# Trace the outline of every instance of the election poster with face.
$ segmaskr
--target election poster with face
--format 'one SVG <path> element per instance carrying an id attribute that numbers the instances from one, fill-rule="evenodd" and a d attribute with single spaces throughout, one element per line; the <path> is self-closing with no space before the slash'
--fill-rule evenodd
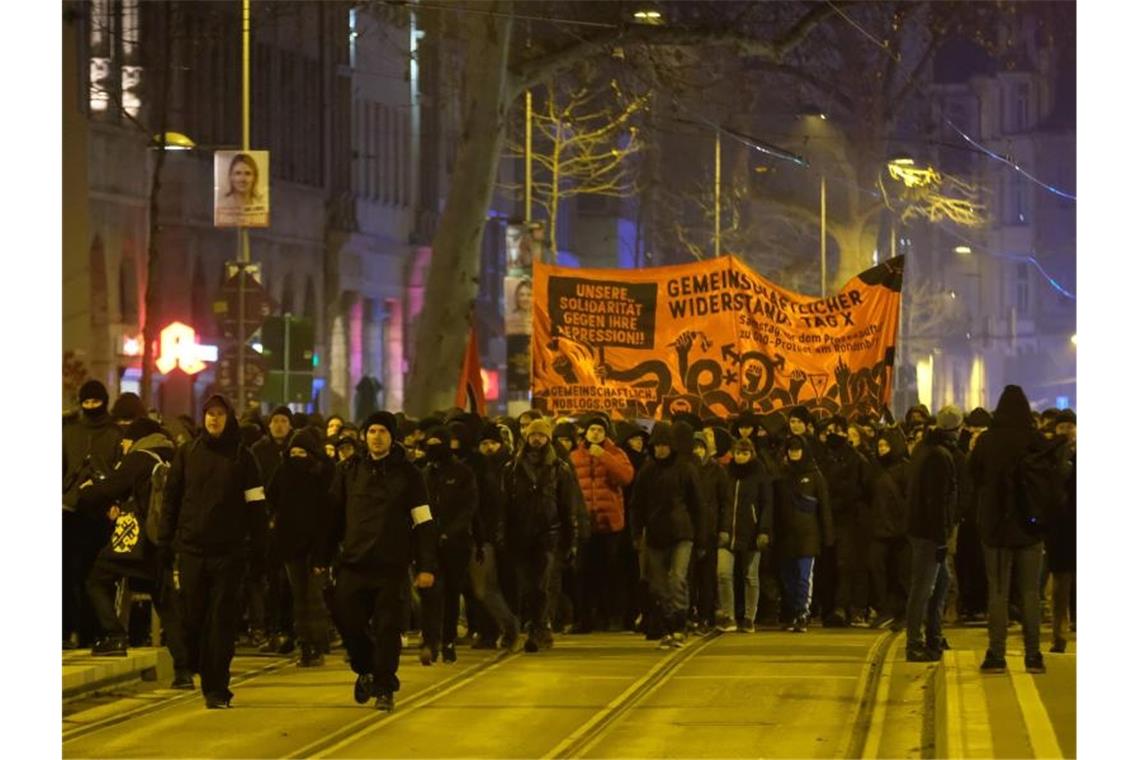
<path id="1" fill-rule="evenodd" d="M 216 151 L 214 155 L 214 227 L 268 227 L 270 210 L 269 199 L 269 151 Z"/>
<path id="2" fill-rule="evenodd" d="M 860 273 L 832 295 L 823 298 L 792 292 L 763 277 L 732 255 L 687 264 L 636 270 L 578 269 L 533 263 L 533 400 L 536 407 L 558 415 L 603 409 L 616 417 L 661 417 L 680 412 L 726 417 L 748 410 L 762 413 L 800 405 L 829 414 L 879 414 L 890 405 L 903 276 L 903 256 Z"/>

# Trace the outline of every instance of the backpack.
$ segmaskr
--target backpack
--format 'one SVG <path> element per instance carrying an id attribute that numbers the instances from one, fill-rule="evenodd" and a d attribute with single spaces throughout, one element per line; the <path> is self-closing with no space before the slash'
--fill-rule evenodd
<path id="1" fill-rule="evenodd" d="M 171 463 L 165 461 L 152 451 L 142 450 L 157 461 L 151 470 L 150 483 L 151 487 L 149 501 L 146 507 L 145 524 L 145 533 L 148 540 L 153 544 L 157 544 L 159 527 L 164 505 L 164 494 L 167 480 L 171 467 Z"/>
<path id="2" fill-rule="evenodd" d="M 1006 514 L 1013 516 L 1021 530 L 1033 537 L 1045 534 L 1054 523 L 1060 511 L 1064 497 L 1064 484 L 1065 470 L 1060 454 L 1063 446 L 1054 444 L 1044 448 L 1031 448 L 1015 463 L 1005 478 L 1006 502 Z"/>

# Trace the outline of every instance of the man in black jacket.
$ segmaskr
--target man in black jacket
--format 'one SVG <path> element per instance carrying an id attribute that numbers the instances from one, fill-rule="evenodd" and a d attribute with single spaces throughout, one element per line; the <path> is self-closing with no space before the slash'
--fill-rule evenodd
<path id="1" fill-rule="evenodd" d="M 375 697 L 377 710 L 394 710 L 394 692 L 399 690 L 398 670 L 404 607 L 408 597 L 408 571 L 414 560 L 416 568 L 415 584 L 420 590 L 432 587 L 438 567 L 436 550 L 438 535 L 421 472 L 409 461 L 402 446 L 393 442 L 398 428 L 395 416 L 388 412 L 376 412 L 364 424 L 366 450 L 363 455 L 337 464 L 329 495 L 332 525 L 315 572 L 321 573 L 330 563 L 338 542 L 344 546 L 336 571 L 334 618 L 350 658 L 351 668 L 357 675 L 353 699 L 360 705 Z"/>
<path id="2" fill-rule="evenodd" d="M 579 486 L 571 467 L 557 455 L 551 440 L 553 431 L 549 421 L 541 417 L 529 423 L 524 434 L 524 446 L 502 475 L 508 552 L 515 570 L 516 586 L 528 635 L 524 647 L 528 653 L 552 647 L 551 605 L 558 592 L 556 566 L 576 550 L 577 519 L 575 503 Z"/>
<path id="3" fill-rule="evenodd" d="M 92 648 L 92 656 L 123 656 L 127 654 L 128 632 L 115 610 L 115 585 L 121 579 L 140 581 L 145 585 L 160 616 L 175 669 L 175 678 L 171 688 L 193 690 L 192 669 L 181 628 L 178 599 L 171 583 L 169 567 L 160 569 L 156 550 L 146 536 L 152 486 L 152 475 L 159 464 L 171 462 L 174 451 L 173 443 L 156 422 L 144 416 L 127 425 L 122 442 L 125 455 L 107 477 L 80 489 L 78 507 L 81 512 L 108 518 L 115 525 L 110 542 L 100 551 L 86 582 L 87 591 L 101 628 L 101 637 Z"/>
<path id="4" fill-rule="evenodd" d="M 862 622 L 866 608 L 868 589 L 866 550 L 869 539 L 867 535 L 867 511 L 871 493 L 871 480 L 868 463 L 848 440 L 848 425 L 845 418 L 836 415 L 826 425 L 826 441 L 817 459 L 820 468 L 827 482 L 834 525 L 835 541 L 834 551 L 824 551 L 818 580 L 821 615 L 825 625 L 843 626 L 853 622 Z"/>
<path id="5" fill-rule="evenodd" d="M 264 556 L 251 556 L 246 580 L 251 622 L 251 638 L 255 642 L 266 639 L 260 648 L 261 652 L 287 654 L 292 652 L 294 648 L 290 587 L 281 555 L 275 542 L 269 540 Z M 263 482 L 268 490 L 277 472 L 288 455 L 289 442 L 293 434 L 293 416 L 289 407 L 281 405 L 273 410 L 268 419 L 268 434 L 255 442 L 250 449 L 259 466 Z"/>
<path id="6" fill-rule="evenodd" d="M 90 646 L 96 636 L 97 622 L 84 589 L 85 580 L 101 548 L 110 534 L 108 521 L 75 512 L 81 485 L 99 480 L 109 474 L 119 458 L 119 442 L 122 436 L 122 429 L 114 423 L 107 410 L 109 397 L 106 388 L 98 380 L 88 380 L 79 391 L 80 415 L 78 419 L 65 425 L 63 429 L 63 483 L 62 556 L 63 638 L 64 648 L 73 648 L 76 644 L 71 637 L 76 634 L 79 647 Z"/>
<path id="7" fill-rule="evenodd" d="M 167 482 L 157 545 L 164 555 L 173 552 L 173 581 L 183 601 L 183 622 L 191 662 L 196 662 L 207 709 L 227 708 L 233 695 L 228 687 L 239 613 L 239 590 L 245 547 L 251 540 L 260 551 L 266 524 L 265 494 L 257 464 L 249 450 L 241 444 L 239 427 L 231 405 L 222 395 L 212 395 L 204 404 L 204 431 L 176 452 Z"/>
<path id="8" fill-rule="evenodd" d="M 648 442 L 653 455 L 638 474 L 634 482 L 631 514 L 634 535 L 639 544 L 654 606 L 660 611 L 664 634 L 660 642 L 662 648 L 683 646 L 689 597 L 687 579 L 694 538 L 705 533 L 704 518 L 696 469 L 690 460 L 677 454 L 672 427 L 668 422 L 657 422 Z"/>
<path id="9" fill-rule="evenodd" d="M 961 454 L 957 447 L 958 432 L 964 416 L 958 407 L 950 404 L 938 412 L 936 427 L 926 434 L 914 452 L 907 487 L 908 505 L 907 534 L 911 549 L 911 580 L 907 603 L 907 661 L 926 662 L 939 660 L 942 649 L 942 613 L 949 577 L 946 561 L 951 534 L 958 520 L 964 476 L 964 461 L 955 461 Z M 924 619 L 926 630 L 924 642 L 922 635 Z"/>

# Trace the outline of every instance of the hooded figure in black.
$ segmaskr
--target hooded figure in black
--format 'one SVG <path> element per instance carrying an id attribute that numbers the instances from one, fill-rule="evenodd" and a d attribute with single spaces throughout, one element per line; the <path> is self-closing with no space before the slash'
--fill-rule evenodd
<path id="1" fill-rule="evenodd" d="M 510 560 L 515 570 L 515 580 L 523 619 L 528 633 L 524 648 L 529 652 L 552 647 L 551 604 L 559 590 L 556 573 L 558 564 L 576 552 L 577 518 L 576 500 L 582 499 L 577 479 L 570 465 L 555 453 L 550 422 L 540 417 L 530 422 L 524 432 L 522 449 L 503 473 L 505 529 Z"/>
<path id="2" fill-rule="evenodd" d="M 753 632 L 759 598 L 759 568 L 760 552 L 770 546 L 773 529 L 772 478 L 758 459 L 752 439 L 743 436 L 732 445 L 732 460 L 727 466 L 728 498 L 718 514 L 718 542 L 717 565 L 719 606 L 718 627 L 722 630 L 734 630 L 735 605 L 733 583 L 734 566 L 738 564 L 743 568 L 744 584 L 744 615 L 739 628 L 745 632 Z"/>
<path id="3" fill-rule="evenodd" d="M 644 624 L 649 606 L 648 592 L 641 570 L 641 563 L 632 529 L 630 512 L 631 508 L 633 487 L 636 477 L 649 455 L 647 444 L 649 436 L 643 428 L 635 423 L 627 420 L 621 420 L 615 424 L 615 440 L 625 453 L 629 459 L 634 471 L 634 480 L 622 489 L 625 517 L 622 535 L 622 551 L 626 590 L 625 598 L 633 601 L 627 608 L 624 623 L 625 629 L 633 630 L 640 615 Z"/>
<path id="4" fill-rule="evenodd" d="M 439 542 L 438 546 L 439 570 L 435 585 L 422 594 L 424 606 L 424 644 L 428 649 L 427 664 L 442 650 L 444 662 L 456 662 L 456 644 L 460 594 L 466 585 L 468 569 L 473 553 L 473 525 L 480 496 L 475 474 L 470 467 L 458 459 L 452 447 L 453 438 L 448 428 L 437 427 L 427 431 L 424 444 L 426 466 L 423 471 L 432 513 L 438 525 Z"/>
<path id="5" fill-rule="evenodd" d="M 265 493 L 257 464 L 249 450 L 241 444 L 238 422 L 229 403 L 223 396 L 213 395 L 203 405 L 204 428 L 198 437 L 177 450 L 167 481 L 158 541 L 162 553 L 173 552 L 174 582 L 183 602 L 183 623 L 191 659 L 201 676 L 201 688 L 208 708 L 228 707 L 233 693 L 228 689 L 239 611 L 239 588 L 247 542 L 252 542 L 256 551 L 262 551 L 266 522 Z"/>
<path id="6" fill-rule="evenodd" d="M 80 389 L 78 396 L 80 410 L 77 418 L 65 424 L 63 430 L 63 542 L 62 562 L 63 629 L 62 634 L 65 649 L 76 645 L 70 640 L 73 634 L 77 635 L 79 647 L 91 646 L 97 634 L 98 624 L 84 588 L 85 581 L 98 553 L 110 535 L 108 520 L 75 513 L 80 485 L 107 477 L 118 460 L 122 430 L 108 414 L 108 392 L 98 380 L 88 380 Z"/>
<path id="7" fill-rule="evenodd" d="M 821 610 L 825 625 L 843 625 L 862 621 L 866 607 L 868 586 L 866 548 L 869 543 L 867 513 L 871 492 L 869 463 L 849 442 L 847 419 L 837 415 L 827 422 L 825 443 L 818 455 L 818 464 L 827 480 L 836 540 L 834 552 L 825 552 L 820 564 L 821 571 L 818 575 Z"/>
<path id="8" fill-rule="evenodd" d="M 1043 536 L 1031 534 L 1023 529 L 1016 506 L 1017 494 L 1012 474 L 1019 461 L 1032 452 L 1040 452 L 1050 447 L 1035 426 L 1027 398 L 1020 386 L 1008 385 L 1004 389 L 994 414 L 991 427 L 978 437 L 969 458 L 969 470 L 978 495 L 978 521 L 986 566 L 988 594 L 989 649 L 981 669 L 991 672 L 1004 672 L 1008 609 L 1011 575 L 1016 573 L 1016 583 L 1021 592 L 1026 667 L 1033 672 L 1044 672 L 1044 663 L 1040 651 L 1040 611 L 1038 590 L 1043 550 Z"/>
<path id="9" fill-rule="evenodd" d="M 292 596 L 283 558 L 278 554 L 276 542 L 269 541 L 265 556 L 251 556 L 244 590 L 247 601 L 253 643 L 257 645 L 261 639 L 265 639 L 261 652 L 291 653 L 295 646 L 293 632 L 294 613 L 291 609 Z M 293 415 L 288 406 L 275 407 L 268 417 L 267 433 L 248 445 L 258 464 L 267 492 L 286 457 L 294 431 L 304 429 L 293 425 Z"/>
<path id="10" fill-rule="evenodd" d="M 661 645 L 677 647 L 683 644 L 689 600 L 687 579 L 694 538 L 704 534 L 704 511 L 701 503 L 697 471 L 691 459 L 691 427 L 688 432 L 688 441 L 676 442 L 670 423 L 657 422 L 648 442 L 652 457 L 636 476 L 633 488 L 631 511 L 633 534 L 643 547 L 643 563 L 653 601 L 659 611 L 664 630 Z M 677 449 L 688 446 L 688 450 L 683 456 Z"/>
<path id="11" fill-rule="evenodd" d="M 704 535 L 698 538 L 705 550 L 704 558 L 692 562 L 690 578 L 693 600 L 692 606 L 696 609 L 698 626 L 709 629 L 716 624 L 716 613 L 718 605 L 717 586 L 717 539 L 716 534 L 718 515 L 729 505 L 729 482 L 725 468 L 717 460 L 715 446 L 708 441 L 716 434 L 710 434 L 713 428 L 707 428 L 694 438 L 694 453 L 697 463 L 698 486 L 704 511 L 703 523 L 705 527 Z"/>
<path id="12" fill-rule="evenodd" d="M 909 547 L 906 540 L 908 458 L 905 435 L 900 428 L 892 426 L 879 433 L 873 441 L 875 460 L 872 464 L 872 495 L 870 509 L 870 527 L 871 541 L 868 556 L 872 604 L 878 611 L 879 619 L 871 622 L 874 628 L 892 618 L 899 627 L 904 616 L 909 576 L 908 571 Z"/>
<path id="13" fill-rule="evenodd" d="M 175 678 L 172 688 L 193 689 L 192 669 L 181 628 L 177 595 L 172 586 L 170 567 L 160 567 L 155 546 L 147 536 L 149 525 L 149 509 L 153 489 L 160 486 L 152 483 L 153 474 L 173 458 L 174 444 L 158 423 L 143 416 L 126 426 L 122 443 L 125 452 L 122 459 L 106 478 L 80 489 L 78 508 L 82 512 L 112 520 L 114 528 L 110 541 L 100 552 L 86 582 L 87 591 L 101 628 L 101 637 L 92 650 L 92 656 L 126 656 L 129 634 L 115 610 L 116 582 L 124 577 L 140 583 L 149 590 L 164 627 L 166 642 L 175 665 Z"/>
<path id="14" fill-rule="evenodd" d="M 834 531 L 827 482 L 815 464 L 805 437 L 790 434 L 786 442 L 786 463 L 782 476 L 777 482 L 774 534 L 778 537 L 776 548 L 779 558 L 790 630 L 805 633 L 810 615 L 815 561 L 825 547 L 834 544 Z"/>
<path id="15" fill-rule="evenodd" d="M 326 497 L 332 477 L 332 465 L 327 458 L 316 433 L 308 428 L 290 434 L 285 447 L 286 457 L 278 466 L 268 488 L 268 503 L 271 520 L 270 542 L 274 548 L 272 554 L 282 562 L 292 598 L 293 626 L 301 645 L 301 667 L 316 666 L 323 662 L 322 652 L 327 648 L 328 618 L 322 594 L 322 579 L 313 572 L 321 545 L 321 539 L 329 530 L 329 511 Z"/>
<path id="16" fill-rule="evenodd" d="M 336 465 L 330 491 L 331 529 L 323 544 L 317 568 L 328 568 L 339 542 L 343 548 L 336 570 L 336 582 L 333 616 L 348 652 L 352 669 L 358 676 L 354 689 L 354 700 L 362 704 L 375 697 L 378 710 L 394 710 L 394 693 L 399 690 L 398 669 L 405 604 L 409 601 L 408 572 L 414 561 L 416 569 L 415 584 L 421 591 L 434 586 L 437 562 L 438 528 L 432 514 L 423 475 L 408 459 L 402 445 L 395 442 L 397 419 L 390 412 L 377 412 L 364 421 L 364 453 Z"/>

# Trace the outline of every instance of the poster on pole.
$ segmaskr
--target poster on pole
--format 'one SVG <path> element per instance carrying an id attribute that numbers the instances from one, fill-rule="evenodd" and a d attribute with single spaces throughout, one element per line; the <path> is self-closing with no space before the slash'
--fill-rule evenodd
<path id="1" fill-rule="evenodd" d="M 532 330 L 533 283 L 530 276 L 509 276 L 504 279 L 505 311 L 505 335 L 530 335 Z"/>
<path id="2" fill-rule="evenodd" d="M 533 371 L 532 392 L 535 406 L 558 415 L 601 409 L 622 417 L 661 417 L 680 412 L 728 418 L 745 410 L 769 412 L 801 404 L 828 414 L 879 413 L 890 405 L 904 261 L 900 256 L 855 276 L 833 295 L 822 298 L 789 291 L 758 274 L 734 256 L 724 256 L 687 264 L 638 270 L 565 268 L 534 262 Z"/>
<path id="3" fill-rule="evenodd" d="M 237 151 L 229 150 L 214 152 L 214 227 L 268 227 L 270 206 L 269 195 L 269 151 Z"/>

